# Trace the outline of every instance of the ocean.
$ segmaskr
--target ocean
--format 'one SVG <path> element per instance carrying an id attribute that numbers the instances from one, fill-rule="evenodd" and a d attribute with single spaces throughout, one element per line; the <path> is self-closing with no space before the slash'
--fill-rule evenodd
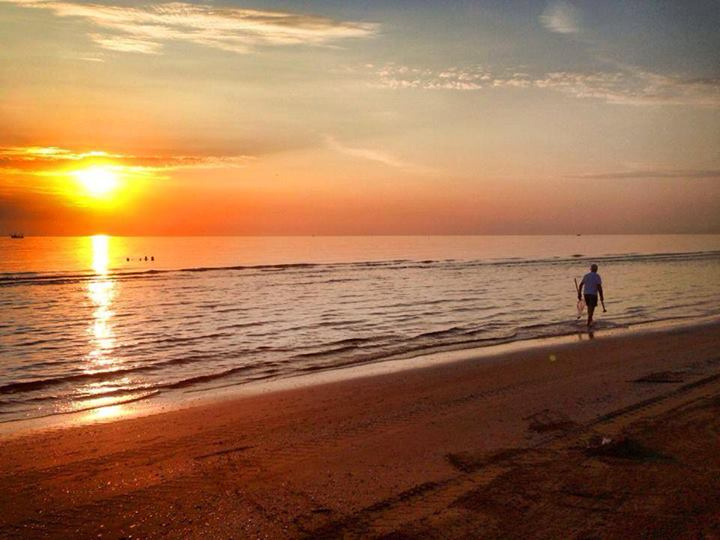
<path id="1" fill-rule="evenodd" d="M 598 264 L 604 284 L 608 313 L 597 313 L 596 333 L 658 321 L 690 321 L 720 314 L 720 235 L 661 235 L 649 236 L 256 237 L 38 237 L 0 239 L 0 423 L 100 408 L 173 394 L 179 400 L 189 393 L 392 359 L 401 359 L 439 350 L 477 347 L 584 332 L 583 321 L 576 321 L 574 277 L 580 279 L 592 261 Z"/>

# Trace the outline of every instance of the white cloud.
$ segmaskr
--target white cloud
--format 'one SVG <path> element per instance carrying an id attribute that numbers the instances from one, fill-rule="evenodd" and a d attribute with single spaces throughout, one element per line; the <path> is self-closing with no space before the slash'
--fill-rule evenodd
<path id="1" fill-rule="evenodd" d="M 163 46 L 160 43 L 126 36 L 117 36 L 92 33 L 88 35 L 95 43 L 106 49 L 124 52 L 132 52 L 148 54 L 158 54 Z"/>
<path id="2" fill-rule="evenodd" d="M 438 72 L 428 69 L 414 68 L 390 63 L 381 67 L 376 72 L 379 80 L 372 86 L 398 89 L 409 88 L 431 90 L 459 90 L 463 91 L 476 90 L 492 85 L 491 76 L 478 67 L 473 69 L 461 69 L 453 67 Z"/>
<path id="3" fill-rule="evenodd" d="M 237 8 L 222 8 L 207 4 L 194 4 L 182 2 L 155 3 L 133 7 L 104 4 L 89 4 L 56 0 L 0 0 L 29 8 L 49 10 L 58 16 L 83 19 L 92 24 L 95 30 L 87 35 L 101 47 L 116 51 L 155 54 L 161 51 L 164 44 L 174 41 L 189 42 L 195 44 L 238 53 L 246 53 L 259 46 L 312 45 L 326 45 L 341 39 L 366 37 L 375 33 L 378 27 L 375 23 L 340 21 L 321 16 Z"/>
<path id="4" fill-rule="evenodd" d="M 554 72 L 534 81 L 534 86 L 555 90 L 579 98 L 594 98 L 603 100 L 609 103 L 631 105 L 684 105 L 715 108 L 720 107 L 720 79 L 687 79 L 659 74 L 636 68 L 630 68 L 623 71 L 592 73 Z"/>
<path id="5" fill-rule="evenodd" d="M 546 8 L 540 16 L 540 20 L 544 27 L 553 32 L 564 34 L 572 34 L 579 33 L 580 29 L 580 12 L 575 6 L 564 0 L 554 0 L 548 4 Z"/>
<path id="6" fill-rule="evenodd" d="M 399 89 L 477 91 L 488 89 L 508 88 L 541 89 L 555 91 L 580 99 L 598 99 L 613 104 L 636 105 L 679 105 L 714 108 L 720 108 L 720 78 L 691 79 L 656 73 L 631 66 L 616 63 L 614 71 L 582 72 L 552 72 L 533 76 L 527 73 L 507 71 L 496 73 L 485 67 L 463 68 L 453 67 L 438 71 L 390 64 L 372 70 L 375 78 L 369 85 L 380 88 Z"/>

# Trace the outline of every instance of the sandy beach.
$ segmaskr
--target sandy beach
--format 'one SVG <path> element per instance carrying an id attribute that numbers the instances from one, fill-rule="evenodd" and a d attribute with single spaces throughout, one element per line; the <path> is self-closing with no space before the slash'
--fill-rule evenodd
<path id="1" fill-rule="evenodd" d="M 6 435 L 0 446 L 0 538 L 250 538 L 319 537 L 548 538 L 709 537 L 720 535 L 720 455 L 717 451 L 720 419 L 720 324 L 595 338 L 563 345 L 539 346 L 529 350 L 239 398 L 154 415 L 46 431 Z"/>

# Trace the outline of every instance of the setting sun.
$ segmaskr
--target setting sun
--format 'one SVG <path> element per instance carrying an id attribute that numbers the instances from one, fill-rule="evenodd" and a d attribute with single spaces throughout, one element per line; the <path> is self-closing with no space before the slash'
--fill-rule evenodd
<path id="1" fill-rule="evenodd" d="M 118 184 L 118 179 L 116 173 L 106 167 L 93 167 L 81 170 L 73 172 L 73 174 L 79 182 L 87 191 L 92 196 L 98 198 L 103 198 L 108 196 L 111 192 L 115 190 Z"/>

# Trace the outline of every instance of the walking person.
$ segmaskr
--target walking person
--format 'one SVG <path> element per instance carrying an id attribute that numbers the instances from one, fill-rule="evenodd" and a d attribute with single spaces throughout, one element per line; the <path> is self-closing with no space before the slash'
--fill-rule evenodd
<path id="1" fill-rule="evenodd" d="M 583 278 L 578 287 L 578 301 L 580 301 L 583 293 L 588 312 L 587 328 L 591 327 L 593 320 L 593 315 L 598 303 L 598 294 L 603 307 L 603 312 L 605 312 L 603 291 L 602 286 L 602 281 L 600 276 L 597 272 L 598 268 L 598 264 L 592 264 L 589 271 Z"/>

